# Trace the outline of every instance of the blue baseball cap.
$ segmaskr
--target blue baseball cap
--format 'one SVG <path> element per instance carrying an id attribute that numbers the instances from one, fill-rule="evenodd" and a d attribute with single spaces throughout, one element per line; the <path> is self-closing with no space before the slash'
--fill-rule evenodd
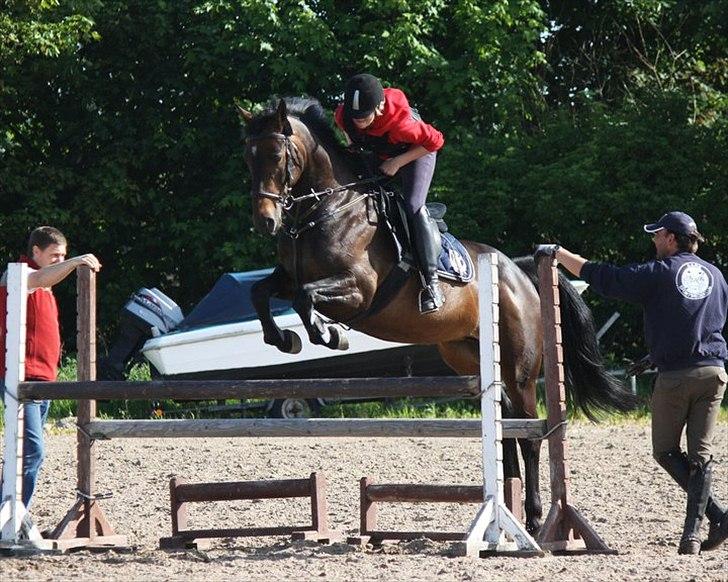
<path id="1" fill-rule="evenodd" d="M 653 233 L 663 229 L 669 230 L 674 233 L 689 236 L 695 236 L 702 238 L 692 217 L 683 212 L 675 211 L 664 214 L 656 223 L 644 224 L 644 232 Z"/>

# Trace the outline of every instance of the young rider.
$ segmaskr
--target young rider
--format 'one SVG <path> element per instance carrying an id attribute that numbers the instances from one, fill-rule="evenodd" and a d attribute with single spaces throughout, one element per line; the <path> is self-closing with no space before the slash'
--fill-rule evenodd
<path id="1" fill-rule="evenodd" d="M 416 253 L 425 282 L 425 288 L 420 296 L 420 312 L 426 313 L 438 310 L 444 302 L 444 295 L 439 286 L 437 267 L 440 250 L 438 242 L 430 226 L 430 219 L 425 202 L 436 164 L 437 151 L 444 145 L 444 135 L 431 125 L 423 122 L 417 113 L 410 108 L 407 98 L 401 90 L 393 88 L 384 89 L 377 78 L 368 74 L 358 74 L 348 80 L 345 88 L 344 101 L 335 111 L 335 121 L 353 143 L 376 154 L 381 162 L 379 170 L 387 176 L 399 175 L 401 179 L 406 209 L 412 230 Z"/>

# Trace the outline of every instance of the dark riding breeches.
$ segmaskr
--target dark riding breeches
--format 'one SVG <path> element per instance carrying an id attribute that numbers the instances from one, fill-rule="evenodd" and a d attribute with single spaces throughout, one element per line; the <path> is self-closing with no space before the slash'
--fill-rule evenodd
<path id="1" fill-rule="evenodd" d="M 724 367 L 706 366 L 659 373 L 656 381 L 651 403 L 652 413 L 652 433 L 653 453 L 657 459 L 663 453 L 680 449 L 680 440 L 683 429 L 686 425 L 688 456 L 690 460 L 705 463 L 711 459 L 711 446 L 720 406 L 728 378 Z"/>
<path id="2" fill-rule="evenodd" d="M 410 218 L 414 216 L 425 203 L 434 172 L 436 163 L 437 152 L 431 152 L 426 155 L 418 159 L 411 162 L 400 169 L 398 173 L 401 179 L 403 193 L 405 201 L 406 210 Z"/>

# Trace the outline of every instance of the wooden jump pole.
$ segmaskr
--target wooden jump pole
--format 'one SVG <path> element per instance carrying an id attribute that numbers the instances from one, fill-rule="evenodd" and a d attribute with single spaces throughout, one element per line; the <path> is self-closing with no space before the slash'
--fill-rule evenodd
<path id="1" fill-rule="evenodd" d="M 82 400 L 97 399 L 151 400 L 172 398 L 183 400 L 241 399 L 256 398 L 263 399 L 298 398 L 401 397 L 445 397 L 476 398 L 480 392 L 480 381 L 478 376 L 447 376 L 439 377 L 353 378 L 230 380 L 185 380 L 134 382 L 128 381 L 62 382 L 51 383 L 35 382 L 21 382 L 18 389 L 22 399 L 59 398 Z"/>
<path id="2" fill-rule="evenodd" d="M 618 553 L 608 546 L 569 500 L 570 481 L 568 445 L 566 433 L 567 412 L 562 340 L 557 260 L 544 257 L 538 261 L 538 272 L 541 312 L 544 332 L 544 349 L 543 353 L 549 435 L 548 440 L 550 466 L 551 504 L 550 510 L 538 536 L 541 547 L 553 552 L 601 553 L 613 554 Z"/>
<path id="3" fill-rule="evenodd" d="M 104 440 L 119 438 L 246 437 L 252 438 L 267 437 L 328 437 L 387 438 L 410 437 L 439 438 L 481 438 L 482 424 L 480 420 L 458 419 L 187 419 L 141 420 L 95 420 L 82 426 L 83 430 L 95 439 Z M 537 419 L 505 419 L 503 433 L 506 438 L 539 438 L 545 434 L 545 421 Z"/>
<path id="4" fill-rule="evenodd" d="M 77 500 L 51 534 L 51 538 L 57 541 L 57 546 L 62 549 L 107 546 L 127 546 L 126 536 L 116 535 L 98 503 L 95 492 L 95 477 L 96 461 L 93 438 L 82 430 L 82 426 L 89 423 L 96 415 L 96 400 L 85 399 L 78 401 L 77 418 Z M 96 369 L 96 279 L 95 272 L 84 265 L 77 268 L 77 377 L 79 383 L 89 383 L 95 381 Z"/>

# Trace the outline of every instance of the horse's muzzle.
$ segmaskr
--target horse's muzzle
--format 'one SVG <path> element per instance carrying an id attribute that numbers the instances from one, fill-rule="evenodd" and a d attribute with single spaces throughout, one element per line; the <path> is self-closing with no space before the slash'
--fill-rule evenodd
<path id="1" fill-rule="evenodd" d="M 277 198 L 280 197 L 266 196 L 264 191 L 258 192 L 251 192 L 253 200 L 253 222 L 256 230 L 260 233 L 266 235 L 276 235 L 282 224 L 281 207 Z"/>
<path id="2" fill-rule="evenodd" d="M 273 218 L 269 217 L 265 219 L 265 229 L 268 235 L 275 235 L 277 232 L 279 227 L 276 220 Z"/>
<path id="3" fill-rule="evenodd" d="M 261 234 L 274 236 L 276 235 L 281 226 L 281 221 L 276 216 L 265 213 L 256 213 L 253 222 L 256 230 Z"/>

